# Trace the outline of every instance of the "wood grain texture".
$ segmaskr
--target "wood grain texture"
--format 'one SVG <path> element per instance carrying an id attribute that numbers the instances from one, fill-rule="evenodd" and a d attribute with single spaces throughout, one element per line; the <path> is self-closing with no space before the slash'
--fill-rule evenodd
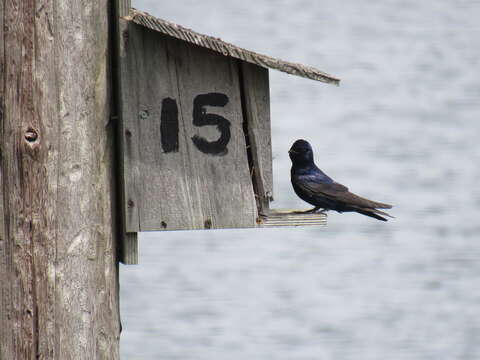
<path id="1" fill-rule="evenodd" d="M 4 202 L 9 199 L 4 197 L 4 173 L 3 168 L 4 160 L 5 144 L 0 141 L 0 325 L 0 359 L 4 359 L 6 355 L 13 351 L 13 336 L 11 336 L 11 330 L 4 325 L 8 323 L 10 315 L 12 302 L 11 299 L 11 286 L 10 282 L 4 279 L 8 271 L 11 261 L 11 245 L 7 238 L 5 223 L 6 219 L 4 209 Z M 5 92 L 5 73 L 6 69 L 5 56 L 5 32 L 4 24 L 5 12 L 4 1 L 0 1 L 0 139 L 3 140 L 5 136 L 4 126 Z"/>
<path id="2" fill-rule="evenodd" d="M 125 141 L 124 156 L 125 194 L 130 198 L 135 197 L 138 210 L 139 224 L 127 222 L 127 231 L 134 231 L 248 227 L 254 226 L 257 213 L 247 161 L 240 95 L 238 68 L 233 60 L 208 50 L 173 39 L 137 25 L 128 25 L 129 33 L 124 54 L 122 77 L 123 122 L 130 130 L 130 145 Z M 197 95 L 211 92 L 224 93 L 230 99 L 225 107 L 207 106 L 206 111 L 222 116 L 230 121 L 231 138 L 227 154 L 220 156 L 202 153 L 192 141 L 192 136 L 197 135 L 213 141 L 219 138 L 219 131 L 216 126 L 193 126 L 193 101 Z M 179 128 L 179 152 L 163 152 L 161 145 L 161 129 L 160 122 L 162 102 L 166 98 L 175 99 L 178 106 Z M 125 216 L 130 220 L 128 211 Z"/>
<path id="3" fill-rule="evenodd" d="M 140 176 L 139 171 L 139 149 L 138 144 L 139 130 L 138 126 L 139 124 L 138 117 L 140 116 L 139 107 L 140 98 L 138 92 L 138 84 L 139 78 L 137 69 L 142 58 L 134 55 L 138 52 L 142 52 L 143 42 L 141 29 L 124 20 L 120 19 L 120 32 L 119 83 L 121 92 L 119 105 L 120 109 L 120 131 L 122 158 L 122 166 L 124 173 L 129 175 L 123 177 L 124 181 L 123 195 L 125 206 L 124 210 L 125 228 L 125 232 L 139 232 L 140 228 L 138 208 L 140 201 L 138 180 Z"/>
<path id="4" fill-rule="evenodd" d="M 273 200 L 273 183 L 272 160 L 271 128 L 270 113 L 269 79 L 268 70 L 256 65 L 244 62 L 239 62 L 242 83 L 244 112 L 247 123 L 247 130 L 253 166 L 252 172 L 255 188 L 258 207 L 261 214 L 268 214 L 270 201 Z"/>
<path id="5" fill-rule="evenodd" d="M 4 260 L 0 261 L 1 304 L 0 311 L 0 359 L 118 359 L 119 329 L 117 268 L 112 213 L 112 183 L 113 135 L 109 120 L 108 1 L 6 0 L 1 13 L 3 24 L 0 28 L 0 37 L 8 51 L 3 53 L 2 60 L 3 115 L 1 119 L 1 159 L 0 168 L 2 183 L 4 232 L 0 245 L 0 254 Z"/>
<path id="6" fill-rule="evenodd" d="M 116 78 L 115 101 L 117 119 L 118 159 L 118 189 L 120 204 L 119 204 L 121 219 L 120 218 L 121 228 L 119 232 L 120 241 L 119 260 L 125 264 L 138 264 L 138 238 L 139 224 L 137 187 L 133 180 L 138 176 L 127 177 L 123 176 L 127 168 L 131 174 L 139 172 L 134 159 L 138 159 L 138 148 L 131 138 L 138 136 L 137 122 L 131 120 L 139 115 L 137 110 L 138 94 L 131 91 L 135 88 L 127 85 L 136 81 L 135 71 L 130 73 L 130 69 L 136 68 L 135 57 L 129 56 L 131 46 L 141 46 L 141 36 L 134 25 L 116 16 L 114 25 L 115 31 L 115 47 L 114 70 Z M 116 3 L 115 13 L 121 16 L 125 11 L 125 4 L 121 1 Z"/>
<path id="7" fill-rule="evenodd" d="M 327 221 L 327 215 L 319 213 L 301 213 L 297 210 L 275 210 L 271 209 L 268 216 L 262 216 L 259 218 L 258 225 L 260 227 L 280 227 L 311 226 L 326 225 Z"/>
<path id="8" fill-rule="evenodd" d="M 191 223 L 193 228 L 233 228 L 250 227 L 254 225 L 257 213 L 251 178 L 249 172 L 244 132 L 238 69 L 236 60 L 216 53 L 210 50 L 175 40 L 176 46 L 175 59 L 178 79 L 183 126 L 184 144 L 188 146 L 183 154 L 183 166 L 192 172 L 188 183 L 189 197 L 188 201 L 193 212 Z M 196 95 L 210 92 L 223 93 L 230 99 L 224 107 L 207 107 L 206 111 L 222 116 L 230 121 L 231 138 L 228 147 L 228 153 L 222 156 L 207 155 L 199 151 L 191 140 L 194 134 L 212 141 L 219 137 L 219 132 L 216 126 L 193 126 L 191 118 L 193 111 L 193 100 Z M 169 214 L 177 225 L 183 211 Z M 170 183 L 174 187 L 173 177 L 169 177 Z"/>
<path id="9" fill-rule="evenodd" d="M 143 231 L 152 230 L 163 230 L 165 226 L 172 229 L 185 227 L 192 223 L 192 212 L 189 198 L 188 179 L 191 175 L 186 155 L 185 138 L 179 128 L 179 152 L 163 153 L 161 145 L 160 119 L 162 108 L 162 100 L 166 98 L 177 100 L 179 123 L 183 126 L 181 118 L 183 117 L 178 90 L 174 55 L 169 53 L 168 46 L 173 46 L 172 41 L 147 29 L 135 26 L 142 34 L 142 52 L 136 51 L 138 78 L 136 91 L 139 96 L 138 111 L 144 116 L 137 119 L 139 131 L 138 142 L 140 156 L 138 164 L 140 176 L 136 178 L 141 187 L 139 208 L 140 216 L 140 227 Z M 185 218 L 174 216 L 184 212 Z"/>
<path id="10" fill-rule="evenodd" d="M 117 6 L 117 11 L 116 16 L 119 17 L 123 17 L 128 15 L 131 9 L 131 0 L 113 0 L 116 2 Z"/>
<path id="11" fill-rule="evenodd" d="M 134 265 L 138 264 L 138 233 L 134 233 L 130 232 L 128 233 L 123 231 L 122 241 L 121 248 L 120 260 L 123 264 L 128 265 Z"/>
<path id="12" fill-rule="evenodd" d="M 313 67 L 297 63 L 294 63 L 275 58 L 248 50 L 223 41 L 219 38 L 202 34 L 162 19 L 157 18 L 147 13 L 132 8 L 128 18 L 136 23 L 153 30 L 170 36 L 217 52 L 220 54 L 268 68 L 276 69 L 286 73 L 332 84 L 339 85 L 340 79 L 319 70 Z"/>

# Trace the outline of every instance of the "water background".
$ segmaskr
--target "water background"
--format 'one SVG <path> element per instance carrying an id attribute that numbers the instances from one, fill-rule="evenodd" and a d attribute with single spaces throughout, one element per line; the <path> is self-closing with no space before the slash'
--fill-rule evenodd
<path id="1" fill-rule="evenodd" d="M 356 214 L 329 214 L 327 227 L 284 229 L 149 233 L 139 235 L 140 266 L 120 266 L 122 332 L 121 349 L 123 359 L 267 360 L 348 359 L 362 360 L 433 359 L 480 359 L 480 141 L 480 1 L 371 1 L 339 0 L 271 1 L 264 0 L 136 1 L 134 7 L 201 32 L 213 35 L 240 46 L 280 58 L 311 65 L 342 79 L 340 88 L 270 70 L 273 136 L 275 208 L 308 208 L 291 190 L 287 151 L 294 139 L 305 138 L 313 144 L 319 168 L 360 195 L 394 204 L 394 220 L 384 223 Z"/>

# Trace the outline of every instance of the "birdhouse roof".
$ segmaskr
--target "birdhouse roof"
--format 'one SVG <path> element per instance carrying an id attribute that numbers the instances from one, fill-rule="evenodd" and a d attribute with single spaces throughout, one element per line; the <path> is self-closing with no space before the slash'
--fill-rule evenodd
<path id="1" fill-rule="evenodd" d="M 279 70 L 283 72 L 323 82 L 338 85 L 340 79 L 312 67 L 297 63 L 293 63 L 275 58 L 248 50 L 223 41 L 219 38 L 201 34 L 171 22 L 157 18 L 147 13 L 135 9 L 131 9 L 129 15 L 125 19 L 153 30 L 187 42 L 218 52 L 222 54 L 264 67 Z"/>

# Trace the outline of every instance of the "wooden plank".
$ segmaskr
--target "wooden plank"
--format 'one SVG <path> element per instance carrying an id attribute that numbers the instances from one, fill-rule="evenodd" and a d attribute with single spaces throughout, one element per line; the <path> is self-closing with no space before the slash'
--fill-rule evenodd
<path id="1" fill-rule="evenodd" d="M 11 307 L 12 285 L 5 279 L 10 270 L 9 270 L 11 259 L 11 251 L 5 222 L 6 220 L 4 208 L 4 202 L 8 201 L 8 197 L 4 197 L 5 180 L 4 167 L 6 147 L 6 143 L 0 140 L 0 325 L 0 359 L 6 359 L 14 353 L 12 330 L 7 325 L 12 312 Z M 0 139 L 4 140 L 5 134 L 4 130 L 5 114 L 5 73 L 6 69 L 5 56 L 5 30 L 4 26 L 5 2 L 0 0 Z"/>
<path id="2" fill-rule="evenodd" d="M 140 154 L 138 183 L 140 184 L 140 224 L 142 231 L 154 230 L 203 228 L 203 224 L 199 223 L 195 227 L 195 202 L 191 202 L 191 190 L 189 186 L 189 180 L 192 176 L 191 168 L 193 165 L 189 163 L 187 144 L 188 140 L 182 120 L 184 116 L 191 122 L 191 114 L 184 114 L 181 105 L 181 100 L 178 90 L 175 61 L 176 41 L 147 29 L 142 30 L 143 53 L 137 55 L 143 60 L 137 66 L 139 85 L 137 91 L 145 116 L 141 121 L 139 139 Z M 162 124 L 161 119 L 163 110 L 164 115 L 178 121 L 172 128 L 161 131 Z M 164 150 L 162 144 L 162 138 L 168 138 L 167 130 L 172 130 L 173 148 Z"/>
<path id="3" fill-rule="evenodd" d="M 113 150 L 109 123 L 110 107 L 109 64 L 108 1 L 67 0 L 54 2 L 46 0 L 2 1 L 1 17 L 5 19 L 0 31 L 6 50 L 1 58 L 5 72 L 0 88 L 6 90 L 2 97 L 3 111 L 0 143 L 2 148 L 1 170 L 4 208 L 4 240 L 0 242 L 0 253 L 4 259 L 0 264 L 0 320 L 0 359 L 118 359 L 119 320 L 116 251 L 113 233 L 112 192 L 111 186 Z"/>
<path id="4" fill-rule="evenodd" d="M 118 233 L 119 241 L 119 260 L 125 264 L 138 264 L 138 233 L 139 229 L 138 208 L 138 199 L 136 195 L 136 187 L 134 183 L 125 184 L 125 181 L 133 181 L 135 177 L 124 177 L 126 169 L 133 172 L 139 170 L 131 162 L 133 157 L 138 156 L 138 147 L 131 142 L 134 134 L 138 134 L 134 117 L 138 115 L 138 101 L 134 86 L 135 82 L 135 72 L 129 72 L 130 66 L 135 66 L 136 57 L 132 57 L 135 53 L 135 46 L 142 46 L 138 42 L 139 36 L 137 27 L 132 26 L 132 24 L 120 18 L 127 15 L 130 10 L 130 0 L 115 0 L 114 19 L 115 42 L 113 63 L 114 69 L 114 100 L 118 145 L 118 156 L 117 160 L 118 166 L 117 176 L 118 198 L 121 215 L 119 220 L 120 226 Z"/>
<path id="5" fill-rule="evenodd" d="M 280 227 L 303 226 L 311 226 L 326 225 L 327 221 L 327 215 L 322 213 L 302 213 L 298 210 L 274 210 L 272 209 L 267 216 L 260 216 L 258 223 L 257 222 L 258 227 Z"/>
<path id="6" fill-rule="evenodd" d="M 123 232 L 123 241 L 121 250 L 120 255 L 120 259 L 124 265 L 134 265 L 138 264 L 138 233 L 129 233 Z"/>
<path id="7" fill-rule="evenodd" d="M 273 200 L 272 150 L 271 137 L 270 106 L 268 70 L 259 66 L 242 61 L 240 62 L 244 112 L 247 123 L 248 140 L 250 146 L 249 151 L 253 160 L 252 168 L 253 178 L 260 214 L 267 214 L 269 210 L 269 202 Z"/>
<path id="8" fill-rule="evenodd" d="M 36 9 L 44 7 L 42 12 L 36 14 L 35 28 L 36 40 L 41 42 L 42 46 L 35 46 L 34 80 L 37 86 L 34 105 L 38 117 L 31 129 L 35 130 L 44 126 L 46 130 L 43 136 L 46 141 L 43 145 L 52 144 L 53 151 L 45 152 L 47 165 L 57 163 L 57 166 L 47 166 L 45 171 L 40 171 L 37 175 L 44 176 L 42 187 L 46 185 L 52 190 L 56 188 L 59 193 L 58 173 L 61 167 L 59 163 L 63 159 L 59 158 L 60 142 L 52 137 L 58 129 L 51 132 L 46 129 L 58 124 L 59 114 L 58 101 L 61 90 L 57 83 L 57 74 L 51 65 L 57 62 L 54 58 L 56 50 L 52 26 L 55 22 L 53 5 L 50 1 L 42 0 L 35 3 Z M 33 238 L 33 256 L 37 264 L 44 264 L 39 267 L 35 266 L 35 294 L 36 302 L 42 305 L 43 309 L 37 312 L 37 328 L 41 331 L 46 331 L 45 336 L 41 335 L 37 337 L 38 354 L 57 354 L 55 339 L 55 332 L 59 327 L 57 314 L 61 311 L 56 312 L 56 281 L 43 266 L 50 267 L 62 249 L 62 242 L 57 241 L 49 242 L 54 239 L 52 232 L 55 227 L 59 228 L 63 225 L 57 218 L 57 206 L 52 199 L 42 199 L 37 205 L 36 214 L 32 214 L 35 219 L 36 234 Z M 43 228 L 38 215 L 43 209 L 44 213 L 44 221 L 52 227 Z M 43 196 L 53 196 L 53 193 L 45 192 Z M 51 245 L 55 243 L 55 248 Z"/>
<path id="9" fill-rule="evenodd" d="M 140 201 L 138 180 L 140 176 L 139 169 L 139 138 L 140 134 L 139 123 L 139 117 L 143 116 L 145 108 L 141 110 L 141 102 L 139 94 L 139 90 L 142 86 L 139 68 L 142 64 L 143 42 L 142 29 L 127 21 L 119 18 L 119 55 L 118 59 L 119 83 L 119 135 L 121 153 L 120 164 L 124 176 L 122 189 L 123 203 L 123 213 L 125 232 L 140 232 L 139 210 L 138 210 Z"/>
<path id="10" fill-rule="evenodd" d="M 145 115 L 137 120 L 138 138 L 139 158 L 133 159 L 139 171 L 131 171 L 126 165 L 125 172 L 126 177 L 133 175 L 135 180 L 126 180 L 126 187 L 133 183 L 138 184 L 140 231 L 159 230 L 254 227 L 257 214 L 247 160 L 240 95 L 238 68 L 232 60 L 208 50 L 173 39 L 145 29 L 141 39 L 143 48 L 131 46 L 134 55 L 128 54 L 137 61 L 129 60 L 130 72 L 136 72 L 136 84 L 131 77 L 129 83 L 132 87 L 126 93 L 137 96 L 138 106 Z M 213 142 L 222 137 L 222 132 L 214 125 L 197 126 L 193 124 L 195 99 L 197 99 L 197 118 L 202 111 L 228 119 L 230 136 L 227 146 L 228 151 L 221 154 L 206 153 L 199 149 L 198 138 Z M 175 107 L 178 115 L 178 129 L 162 128 L 162 113 L 164 109 L 167 100 L 170 110 L 163 113 L 167 120 L 175 119 Z M 211 93 L 222 94 L 220 100 L 227 98 L 226 104 L 211 107 Z M 165 138 L 164 131 L 171 131 L 171 136 L 178 136 L 177 142 Z M 216 151 L 209 148 L 201 148 L 205 151 Z M 174 146 L 170 150 L 163 147 Z"/>
<path id="11" fill-rule="evenodd" d="M 33 35 L 35 31 L 35 21 L 33 17 L 34 5 L 31 1 L 25 1 L 20 9 L 14 1 L 4 1 L 4 21 L 3 27 L 4 47 L 9 50 L 4 52 L 5 70 L 2 87 L 4 88 L 4 116 L 2 120 L 2 156 L 1 169 L 3 184 L 5 240 L 1 245 L 6 265 L 0 282 L 6 283 L 2 294 L 4 307 L 0 311 L 8 312 L 1 317 L 7 320 L 1 327 L 10 331 L 1 330 L 0 359 L 13 359 L 20 358 L 31 359 L 35 358 L 35 350 L 39 342 L 39 335 L 35 329 L 35 322 L 39 316 L 39 312 L 33 309 L 37 306 L 45 310 L 45 303 L 37 304 L 36 287 L 36 279 L 45 279 L 44 270 L 50 259 L 42 257 L 35 258 L 35 244 L 42 246 L 41 238 L 34 233 L 45 235 L 47 229 L 39 229 L 38 224 L 33 224 L 33 217 L 37 214 L 39 202 L 47 208 L 52 205 L 49 201 L 46 174 L 32 146 L 39 145 L 33 135 L 33 130 L 38 133 L 39 117 L 35 110 L 34 91 L 34 50 Z M 24 145 L 24 132 L 30 127 L 30 140 Z M 37 269 L 38 274 L 33 273 L 32 261 L 36 258 L 38 262 Z M 53 218 L 53 223 L 46 225 L 56 227 L 56 222 Z"/>
<path id="12" fill-rule="evenodd" d="M 4 82 L 5 66 L 4 41 L 4 1 L 0 1 L 0 137 L 3 137 L 3 130 L 4 108 L 4 90 L 5 90 L 3 86 Z M 5 241 L 4 210 L 3 192 L 2 190 L 3 188 L 2 171 L 0 171 L 0 242 Z M 2 142 L 0 145 L 0 162 L 1 164 L 2 154 L 4 150 Z M 0 252 L 0 264 L 2 264 L 5 259 Z"/>
<path id="13" fill-rule="evenodd" d="M 286 73 L 328 83 L 336 84 L 338 87 L 340 79 L 323 72 L 313 67 L 278 59 L 241 48 L 229 43 L 224 42 L 220 38 L 204 35 L 176 24 L 160 19 L 139 10 L 132 9 L 129 16 L 134 22 L 151 29 L 199 46 L 215 51 L 223 55 L 261 66 L 279 70 Z"/>
<path id="14" fill-rule="evenodd" d="M 117 18 L 119 17 L 123 17 L 128 15 L 131 9 L 131 0 L 113 0 L 115 1 L 117 5 L 117 9 L 116 14 Z"/>
<path id="15" fill-rule="evenodd" d="M 188 185 L 190 189 L 190 201 L 196 211 L 193 226 L 208 228 L 237 228 L 254 226 L 257 215 L 252 183 L 249 171 L 244 132 L 238 68 L 235 60 L 218 54 L 212 51 L 176 40 L 178 51 L 176 61 L 180 98 L 187 149 L 184 159 L 189 161 L 191 174 Z M 228 102 L 223 106 L 205 106 L 203 111 L 225 118 L 230 124 L 230 140 L 227 146 L 227 151 L 219 155 L 209 154 L 199 151 L 200 145 L 188 140 L 203 138 L 211 141 L 219 139 L 219 126 L 194 126 L 191 117 L 195 117 L 194 110 L 195 101 L 201 102 L 200 96 L 204 97 L 211 93 L 224 94 Z"/>
<path id="16" fill-rule="evenodd" d="M 110 2 L 106 0 L 63 0 L 52 5 L 52 10 L 42 27 L 44 36 L 35 33 L 37 44 L 51 42 L 54 35 L 54 49 L 42 63 L 42 68 L 48 70 L 55 64 L 53 77 L 57 88 L 57 96 L 52 98 L 43 97 L 45 102 L 52 101 L 58 106 L 50 116 L 53 120 L 47 133 L 56 156 L 46 159 L 46 167 L 51 166 L 50 160 L 57 160 L 58 167 L 49 171 L 49 177 L 57 187 L 55 195 L 49 194 L 55 203 L 56 212 L 49 215 L 59 221 L 55 231 L 56 241 L 55 258 L 49 258 L 54 265 L 55 281 L 55 346 L 57 359 L 119 358 L 119 345 L 118 280 L 114 229 L 116 222 L 112 217 L 112 177 L 114 148 L 109 140 L 112 136 L 110 125 L 110 97 L 109 24 Z M 40 336 L 47 336 L 49 332 L 39 329 Z M 46 276 L 52 277 L 50 266 L 46 271 Z M 37 59 L 48 55 L 36 53 Z M 39 208 L 39 214 L 44 214 L 44 206 Z M 35 1 L 38 15 L 39 3 Z M 38 356 L 47 358 L 47 354 Z"/>

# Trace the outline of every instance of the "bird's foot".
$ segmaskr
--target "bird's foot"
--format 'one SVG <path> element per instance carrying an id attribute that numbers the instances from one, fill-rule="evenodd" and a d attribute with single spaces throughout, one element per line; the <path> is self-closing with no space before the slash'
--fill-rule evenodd
<path id="1" fill-rule="evenodd" d="M 314 207 L 314 208 L 309 210 L 303 211 L 296 211 L 293 213 L 300 214 L 313 214 L 311 213 L 325 214 L 326 210 L 327 209 L 322 209 L 321 211 L 317 211 L 321 208 L 319 207 Z"/>

